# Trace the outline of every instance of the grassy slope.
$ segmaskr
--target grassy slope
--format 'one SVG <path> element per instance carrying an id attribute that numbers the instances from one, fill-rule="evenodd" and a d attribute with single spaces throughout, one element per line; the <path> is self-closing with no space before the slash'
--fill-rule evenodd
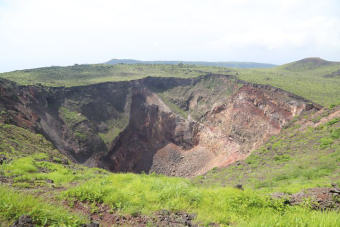
<path id="1" fill-rule="evenodd" d="M 66 67 L 50 67 L 1 73 L 0 78 L 6 78 L 17 82 L 21 84 L 41 84 L 49 86 L 75 86 L 92 84 L 110 81 L 120 81 L 138 79 L 148 76 L 161 77 L 181 77 L 186 78 L 200 76 L 209 73 L 232 74 L 237 75 L 240 79 L 256 83 L 269 84 L 291 92 L 326 106 L 333 104 L 339 104 L 340 96 L 340 76 L 328 77 L 324 75 L 330 75 L 340 69 L 340 63 L 323 61 L 315 61 L 315 59 L 305 59 L 292 63 L 272 68 L 262 69 L 231 69 L 220 67 L 205 66 L 185 65 L 144 65 L 140 64 L 132 65 L 125 64 L 109 65 L 100 64 L 96 65 L 78 65 Z"/>
<path id="2" fill-rule="evenodd" d="M 31 215 L 35 222 L 41 224 L 45 223 L 59 225 L 63 223 L 71 225 L 87 221 L 82 215 L 73 214 L 59 204 L 52 204 L 52 201 L 46 201 L 48 197 L 53 197 L 54 192 L 59 188 L 71 182 L 75 182 L 93 176 L 92 171 L 79 166 L 72 165 L 66 158 L 53 148 L 52 144 L 45 140 L 43 136 L 32 133 L 27 130 L 11 125 L 0 124 L 0 156 L 5 155 L 7 160 L 0 166 L 0 223 L 11 222 L 24 214 Z M 44 196 L 40 198 L 36 198 L 33 194 L 39 194 L 47 192 L 48 196 Z"/>
<path id="3" fill-rule="evenodd" d="M 307 61 L 302 61 L 267 69 L 238 69 L 238 77 L 243 80 L 261 84 L 267 84 L 281 88 L 325 106 L 328 106 L 332 104 L 340 104 L 340 77 L 324 77 L 325 75 L 330 74 L 340 69 L 340 63 L 322 64 L 317 67 L 313 67 L 313 64 Z"/>
<path id="4" fill-rule="evenodd" d="M 293 193 L 305 188 L 323 186 L 330 186 L 332 182 L 340 184 L 340 118 L 333 118 L 327 122 L 321 124 L 316 127 L 312 126 L 304 127 L 307 121 L 316 123 L 336 110 L 331 110 L 326 110 L 313 116 L 307 115 L 295 120 L 290 127 L 284 129 L 280 135 L 274 137 L 260 148 L 252 153 L 246 160 L 235 163 L 226 168 L 216 169 L 209 172 L 204 176 L 199 176 L 194 180 L 198 185 L 202 185 L 207 187 L 224 185 L 229 186 L 241 184 L 248 188 L 256 189 L 260 189 L 264 191 L 280 191 Z M 339 112 L 340 108 L 336 107 Z"/>
<path id="5" fill-rule="evenodd" d="M 154 211 L 165 209 L 172 211 L 184 211 L 197 214 L 197 221 L 201 223 L 210 223 L 231 224 L 239 226 L 291 226 L 336 226 L 340 221 L 340 215 L 336 212 L 323 212 L 313 211 L 306 207 L 291 207 L 286 205 L 281 201 L 272 201 L 264 191 L 248 189 L 243 191 L 228 187 L 215 186 L 208 188 L 197 186 L 187 179 L 169 177 L 158 175 L 114 174 L 95 168 L 89 168 L 69 163 L 65 157 L 53 149 L 52 145 L 41 136 L 15 126 L 1 124 L 0 129 L 1 142 L 0 153 L 8 157 L 4 164 L 0 165 L 0 178 L 2 182 L 0 186 L 0 197 L 5 198 L 0 201 L 0 219 L 4 223 L 10 223 L 23 214 L 30 214 L 37 223 L 55 225 L 67 224 L 75 226 L 88 221 L 88 217 L 84 217 L 72 210 L 73 201 L 83 201 L 96 213 L 96 204 L 100 203 L 107 204 L 113 213 L 128 214 L 141 214 L 152 215 Z"/>
<path id="6" fill-rule="evenodd" d="M 96 65 L 79 65 L 64 67 L 50 67 L 26 70 L 16 71 L 0 74 L 0 77 L 16 81 L 21 84 L 41 84 L 49 86 L 75 86 L 92 84 L 113 81 L 121 81 L 139 79 L 149 76 L 160 77 L 179 77 L 186 78 L 204 75 L 210 72 L 224 72 L 228 69 L 215 67 L 197 66 L 191 66 L 185 65 L 181 66 L 175 65 L 131 65 L 123 64 L 111 65 L 100 64 Z"/>
<path id="7" fill-rule="evenodd" d="M 194 61 L 143 61 L 131 59 L 113 59 L 107 62 L 105 63 L 108 64 L 121 64 L 119 63 L 128 64 L 165 64 L 169 65 L 186 64 L 194 65 L 207 66 L 232 67 L 235 68 L 270 68 L 276 66 L 272 64 L 263 63 L 249 62 L 214 62 Z"/>

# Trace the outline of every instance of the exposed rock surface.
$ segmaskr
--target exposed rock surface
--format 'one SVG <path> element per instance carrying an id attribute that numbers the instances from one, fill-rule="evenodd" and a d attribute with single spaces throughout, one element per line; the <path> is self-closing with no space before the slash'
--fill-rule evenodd
<path id="1" fill-rule="evenodd" d="M 305 204 L 311 206 L 311 208 L 318 210 L 333 210 L 331 209 L 340 210 L 340 189 L 335 185 L 331 188 L 313 188 L 307 189 L 301 192 L 293 194 L 281 193 L 276 193 L 272 194 L 272 198 L 279 199 L 285 199 L 286 204 L 293 205 L 301 205 Z"/>
<path id="2" fill-rule="evenodd" d="M 28 215 L 23 215 L 19 217 L 19 219 L 10 227 L 31 227 L 35 226 L 33 221 L 31 217 Z"/>
<path id="3" fill-rule="evenodd" d="M 108 226 L 138 226 L 142 227 L 147 226 L 160 226 L 169 227 L 167 226 L 176 227 L 194 227 L 207 226 L 199 223 L 195 220 L 196 216 L 195 214 L 191 214 L 179 211 L 173 212 L 166 210 L 161 210 L 154 213 L 148 215 L 144 215 L 137 213 L 130 215 L 124 215 L 112 212 L 112 210 L 107 206 L 103 204 L 97 204 L 97 212 L 92 212 L 88 205 L 79 201 L 75 203 L 73 209 L 78 212 L 82 213 L 89 216 L 93 223 L 87 224 L 83 224 L 82 227 Z M 218 224 L 212 223 L 208 226 L 219 226 Z"/>
<path id="4" fill-rule="evenodd" d="M 271 136 L 277 134 L 294 117 L 305 111 L 317 109 L 321 107 L 299 97 L 270 86 L 252 84 L 240 81 L 231 76 L 217 75 L 209 75 L 202 77 L 186 79 L 174 78 L 146 78 L 134 81 L 114 82 L 85 86 L 66 88 L 55 88 L 39 86 L 19 86 L 7 80 L 0 80 L 0 121 L 15 124 L 45 135 L 61 151 L 75 161 L 90 166 L 98 166 L 117 172 L 155 172 L 168 175 L 191 176 L 202 174 L 215 167 L 221 167 L 244 158 Z"/>

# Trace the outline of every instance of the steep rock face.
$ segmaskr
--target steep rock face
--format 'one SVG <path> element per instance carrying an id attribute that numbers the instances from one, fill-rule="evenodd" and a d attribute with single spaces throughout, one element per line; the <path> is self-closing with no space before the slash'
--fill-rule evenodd
<path id="1" fill-rule="evenodd" d="M 108 154 L 104 159 L 104 166 L 113 171 L 154 172 L 177 176 L 192 176 L 202 174 L 215 167 L 222 167 L 248 156 L 252 150 L 256 149 L 270 137 L 279 133 L 282 128 L 295 116 L 312 109 L 318 109 L 319 107 L 299 97 L 279 89 L 268 86 L 251 84 L 240 81 L 234 81 L 231 87 L 235 88 L 232 96 L 225 96 L 224 103 L 217 105 L 200 117 L 199 121 L 190 120 L 190 116 L 186 119 L 170 112 L 160 98 L 146 90 L 137 92 L 133 97 L 129 126 L 116 141 Z M 185 108 L 197 108 L 196 105 L 183 106 Z M 187 104 L 194 96 L 190 93 Z M 199 94 L 204 99 L 204 91 Z"/>
<path id="2" fill-rule="evenodd" d="M 261 86 L 245 84 L 233 95 L 228 103 L 216 107 L 205 115 L 201 120 L 197 135 L 198 145 L 192 149 L 193 151 L 200 150 L 210 154 L 209 158 L 200 163 L 197 163 L 197 168 L 192 169 L 193 175 L 199 175 L 214 167 L 222 167 L 248 156 L 250 152 L 262 145 L 268 138 L 279 133 L 281 129 L 295 116 L 299 115 L 303 111 L 308 110 L 315 107 L 304 100 L 288 93 L 268 86 Z"/>
<path id="3" fill-rule="evenodd" d="M 128 102 L 128 84 L 104 84 L 84 87 L 66 88 L 48 88 L 40 86 L 18 86 L 11 82 L 4 80 L 0 80 L 0 113 L 1 111 L 0 121 L 17 125 L 45 135 L 56 147 L 60 151 L 65 154 L 73 160 L 82 163 L 86 163 L 95 153 L 107 152 L 107 148 L 98 133 L 106 130 L 107 126 L 105 123 L 118 118 L 124 114 L 126 106 Z"/>
<path id="4" fill-rule="evenodd" d="M 148 172 L 153 164 L 153 157 L 156 152 L 167 144 L 171 143 L 179 145 L 183 147 L 191 147 L 193 144 L 193 123 L 180 117 L 172 112 L 162 101 L 159 97 L 144 88 L 134 88 L 133 93 L 131 107 L 130 121 L 128 126 L 115 142 L 108 155 L 103 158 L 104 166 L 107 166 L 111 171 Z"/>
<path id="5" fill-rule="evenodd" d="M 188 79 L 172 78 L 146 78 L 134 81 L 116 82 L 69 88 L 55 88 L 39 86 L 20 86 L 6 80 L 0 80 L 0 121 L 11 123 L 27 128 L 44 135 L 62 152 L 75 161 L 90 166 L 102 167 L 115 172 L 153 172 L 178 176 L 192 176 L 204 173 L 212 168 L 225 166 L 237 160 L 244 158 L 271 136 L 277 134 L 294 117 L 305 111 L 321 108 L 316 105 L 282 90 L 268 86 L 246 83 L 231 76 L 217 75 L 209 75 L 201 77 Z"/>

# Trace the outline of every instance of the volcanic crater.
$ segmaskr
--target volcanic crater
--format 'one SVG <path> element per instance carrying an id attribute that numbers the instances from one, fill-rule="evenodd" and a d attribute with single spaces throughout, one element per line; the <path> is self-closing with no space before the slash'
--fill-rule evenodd
<path id="1" fill-rule="evenodd" d="M 295 117 L 307 111 L 318 111 L 321 106 L 289 92 L 267 85 L 254 84 L 239 80 L 233 76 L 212 74 L 194 78 L 165 78 L 149 77 L 137 80 L 105 83 L 85 86 L 65 87 L 22 86 L 4 79 L 0 79 L 0 121 L 17 125 L 44 135 L 61 152 L 75 162 L 94 167 L 104 168 L 114 172 L 142 172 L 189 177 L 203 174 L 215 167 L 223 167 L 245 158 L 272 136 L 277 134 Z"/>

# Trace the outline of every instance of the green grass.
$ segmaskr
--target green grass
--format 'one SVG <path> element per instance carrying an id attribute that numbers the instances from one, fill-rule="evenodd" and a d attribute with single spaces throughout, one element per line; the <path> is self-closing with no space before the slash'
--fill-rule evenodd
<path id="1" fill-rule="evenodd" d="M 340 82 L 340 77 L 323 77 L 326 75 L 340 69 L 340 64 L 338 63 L 309 69 L 310 66 L 296 70 L 287 69 L 286 67 L 282 66 L 266 69 L 238 69 L 238 78 L 247 81 L 260 84 L 268 84 L 288 91 L 325 106 L 329 106 L 332 104 L 340 104 L 340 88 L 339 90 Z"/>
<path id="2" fill-rule="evenodd" d="M 7 161 L 2 165 L 0 165 L 0 174 L 11 179 L 13 181 L 13 185 L 22 188 L 34 188 L 38 186 L 55 187 L 63 186 L 69 183 L 88 179 L 99 176 L 103 171 L 100 169 L 92 168 L 90 169 L 80 165 L 73 164 L 64 156 L 58 151 L 54 149 L 51 143 L 45 140 L 43 136 L 35 134 L 25 129 L 17 127 L 13 125 L 0 124 L 0 137 L 1 141 L 0 148 L 0 154 L 6 155 Z"/>
<path id="3" fill-rule="evenodd" d="M 129 116 L 126 114 L 120 114 L 116 121 L 112 120 L 105 121 L 108 126 L 108 130 L 106 132 L 98 133 L 98 134 L 100 137 L 104 142 L 109 149 L 112 142 L 127 126 L 129 122 Z"/>
<path id="4" fill-rule="evenodd" d="M 171 178 L 163 176 L 151 175 L 119 174 L 114 174 L 98 179 L 94 179 L 64 192 L 61 196 L 71 201 L 78 200 L 90 203 L 103 203 L 109 206 L 113 211 L 125 214 L 134 214 L 138 213 L 147 214 L 151 214 L 155 211 L 165 209 L 171 211 L 184 211 L 197 214 L 197 221 L 204 224 L 217 223 L 224 225 L 251 226 L 273 226 L 279 222 L 278 226 L 287 226 L 291 224 L 294 226 L 338 226 L 340 218 L 338 212 L 315 212 L 306 207 L 292 207 L 284 205 L 282 201 L 273 200 L 264 194 L 249 190 L 242 191 L 234 188 L 211 188 L 205 189 L 196 187 L 187 180 L 178 178 Z M 262 218 L 271 217 L 263 222 Z M 259 225 L 262 223 L 267 223 L 264 225 Z"/>
<path id="5" fill-rule="evenodd" d="M 7 164 L 0 166 L 0 170 L 3 176 L 10 177 L 13 181 L 13 185 L 19 187 L 30 188 L 34 188 L 38 186 L 55 187 L 59 187 L 67 185 L 68 183 L 80 181 L 98 177 L 102 171 L 102 170 L 94 168 L 89 169 L 82 166 L 78 166 L 71 164 L 65 166 L 61 164 L 48 161 L 41 160 L 34 155 L 30 155 L 25 157 L 17 158 Z"/>
<path id="6" fill-rule="evenodd" d="M 71 128 L 75 127 L 78 124 L 86 120 L 86 117 L 84 116 L 80 113 L 72 111 L 64 107 L 61 107 L 59 110 L 59 115 L 66 125 Z"/>
<path id="7" fill-rule="evenodd" d="M 88 222 L 86 217 L 82 217 L 73 210 L 72 204 L 76 201 L 81 201 L 92 207 L 96 207 L 98 203 L 107 205 L 113 213 L 135 215 L 139 214 L 152 215 L 158 210 L 181 211 L 197 214 L 195 221 L 202 224 L 217 223 L 224 225 L 243 226 L 339 226 L 340 217 L 337 212 L 329 211 L 323 212 L 311 210 L 308 206 L 297 206 L 293 207 L 285 205 L 283 201 L 270 199 L 266 191 L 252 189 L 248 186 L 244 191 L 229 187 L 214 186 L 202 187 L 197 185 L 188 179 L 178 178 L 152 174 L 114 174 L 103 170 L 72 164 L 62 155 L 54 150 L 50 143 L 41 136 L 15 126 L 0 124 L 0 133 L 1 139 L 0 153 L 5 154 L 8 160 L 0 166 L 0 176 L 5 177 L 8 181 L 0 186 L 0 220 L 5 223 L 11 223 L 24 214 L 32 216 L 35 222 L 41 225 L 48 224 L 58 226 L 66 225 L 73 226 Z M 334 121 L 330 121 L 317 129 L 325 133 L 321 136 L 338 136 L 331 133 L 338 123 Z M 279 136 L 273 139 L 274 149 L 280 151 L 286 145 Z M 319 172 L 318 178 L 332 174 L 333 170 L 329 172 Z M 62 206 L 63 199 L 69 202 L 68 209 Z M 285 157 L 276 161 L 281 164 L 287 161 Z M 259 163 L 258 159 L 253 158 L 255 166 Z M 320 151 L 327 151 L 327 147 Z M 335 143 L 330 146 L 335 147 Z"/>
<path id="8" fill-rule="evenodd" d="M 210 72 L 223 72 L 227 70 L 225 68 L 201 66 L 185 65 L 181 66 L 177 65 L 136 65 L 120 64 L 114 65 L 97 64 L 93 65 L 79 65 L 64 67 L 50 67 L 24 70 L 5 73 L 1 73 L 0 77 L 3 78 L 12 80 L 20 84 L 26 85 L 41 84 L 48 86 L 58 87 L 63 86 L 69 87 L 74 86 L 86 85 L 111 81 L 123 81 L 139 79 L 149 76 L 158 77 L 174 77 L 189 78 L 204 75 Z"/>
<path id="9" fill-rule="evenodd" d="M 22 192 L 18 192 L 8 187 L 0 185 L 0 221 L 4 220 L 7 222 L 13 222 L 18 219 L 22 215 L 30 215 L 35 223 L 40 226 L 78 226 L 82 223 L 86 223 L 87 219 L 77 214 L 73 214 L 63 207 L 44 201 L 43 198 L 38 199 L 31 195 Z"/>
<path id="10" fill-rule="evenodd" d="M 91 65 L 79 65 L 64 67 L 50 67 L 17 71 L 0 74 L 0 78 L 12 80 L 23 85 L 34 85 L 39 84 L 56 87 L 65 86 L 67 87 L 117 81 L 125 81 L 139 79 L 149 76 L 156 77 L 171 77 L 190 78 L 205 75 L 210 73 L 236 75 L 239 79 L 260 84 L 267 84 L 281 88 L 325 106 L 329 106 L 333 104 L 340 104 L 340 88 L 340 76 L 330 77 L 325 76 L 340 70 L 340 63 L 312 61 L 308 60 L 295 62 L 285 65 L 272 68 L 256 69 L 230 69 L 221 67 L 186 65 L 145 65 L 141 64 L 131 65 L 127 64 L 107 65 L 103 64 Z"/>

